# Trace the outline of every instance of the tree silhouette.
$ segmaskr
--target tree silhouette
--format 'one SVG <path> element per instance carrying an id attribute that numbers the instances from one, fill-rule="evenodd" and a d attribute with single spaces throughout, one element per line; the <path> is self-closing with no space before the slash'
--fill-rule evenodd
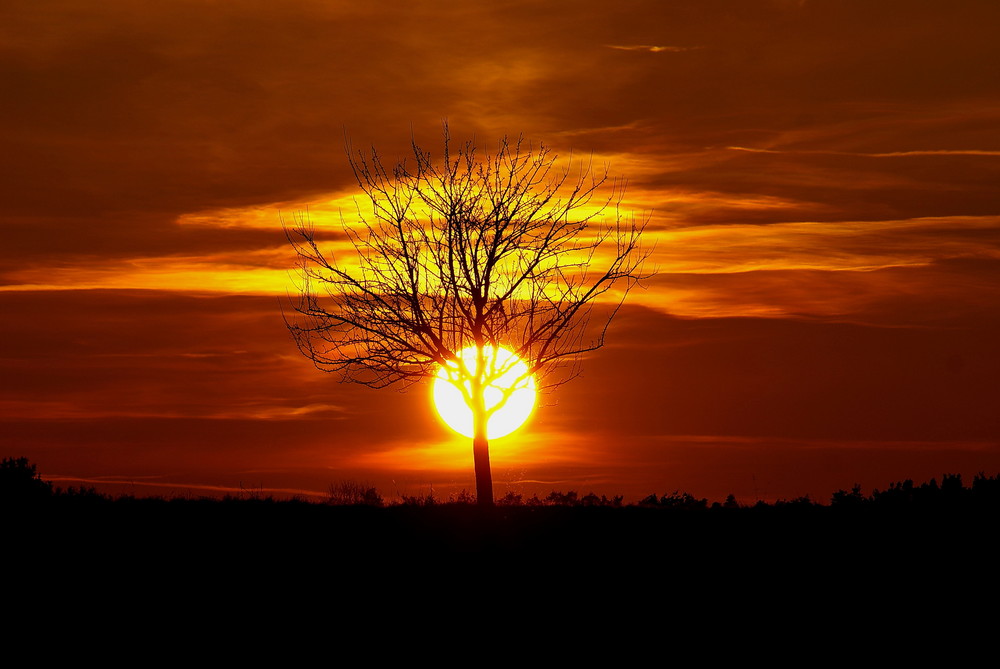
<path id="1" fill-rule="evenodd" d="M 297 213 L 285 233 L 300 259 L 300 283 L 294 316 L 285 321 L 300 351 L 323 371 L 340 373 L 343 380 L 377 388 L 408 384 L 435 376 L 443 367 L 472 412 L 477 499 L 480 504 L 493 505 L 487 426 L 490 419 L 530 377 L 545 391 L 578 374 L 580 355 L 603 346 L 606 329 L 631 288 L 644 277 L 642 265 L 647 254 L 638 245 L 645 223 L 619 211 L 624 185 L 612 179 L 608 196 L 599 196 L 608 180 L 607 170 L 597 172 L 589 161 L 561 166 L 547 147 L 504 138 L 493 152 L 481 156 L 474 141 L 455 150 L 445 123 L 443 157 L 439 163 L 412 141 L 413 158 L 386 168 L 374 148 L 367 155 L 348 146 L 350 165 L 368 204 L 356 224 L 342 226 L 354 249 L 329 255 L 320 249 L 308 212 Z M 493 384 L 510 371 L 513 362 L 505 362 L 500 348 L 510 351 L 528 367 L 509 387 L 499 388 Z M 488 405 L 485 398 L 487 389 L 502 390 L 496 404 Z M 608 309 L 597 318 L 593 307 L 602 302 Z"/>
<path id="2" fill-rule="evenodd" d="M 16 500 L 21 501 L 32 501 L 49 497 L 52 493 L 52 484 L 43 480 L 37 470 L 37 466 L 29 461 L 26 457 L 11 458 L 3 458 L 0 462 L 0 501 Z"/>

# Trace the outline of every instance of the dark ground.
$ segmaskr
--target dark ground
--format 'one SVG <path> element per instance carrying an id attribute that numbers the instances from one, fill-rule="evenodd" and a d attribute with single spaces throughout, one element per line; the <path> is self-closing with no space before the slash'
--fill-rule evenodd
<path id="1" fill-rule="evenodd" d="M 998 478 L 982 478 L 969 488 L 953 477 L 941 486 L 897 485 L 877 496 L 846 492 L 826 506 L 804 501 L 729 509 L 674 494 L 639 506 L 527 505 L 480 508 L 471 504 L 348 506 L 264 499 L 174 499 L 112 498 L 89 491 L 54 491 L 32 471 L 26 487 L 0 486 L 3 564 L 7 582 L 26 590 L 29 609 L 78 599 L 84 613 L 99 601 L 142 614 L 159 611 L 172 615 L 216 606 L 234 615 L 315 612 L 350 616 L 462 616 L 506 611 L 531 620 L 574 621 L 603 616 L 633 620 L 681 615 L 687 608 L 697 620 L 752 619 L 777 612 L 800 625 L 817 616 L 845 621 L 855 616 L 924 621 L 965 614 L 980 601 L 991 607 L 997 592 Z"/>

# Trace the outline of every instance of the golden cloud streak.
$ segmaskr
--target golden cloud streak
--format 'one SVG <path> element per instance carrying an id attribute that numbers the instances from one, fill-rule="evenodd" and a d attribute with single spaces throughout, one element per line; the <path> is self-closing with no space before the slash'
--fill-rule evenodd
<path id="1" fill-rule="evenodd" d="M 290 224 L 295 212 L 308 212 L 311 220 L 318 230 L 340 231 L 342 227 L 342 215 L 346 217 L 354 217 L 363 203 L 359 198 L 360 193 L 351 192 L 346 194 L 331 194 L 312 199 L 208 210 L 184 214 L 178 217 L 176 223 L 182 226 L 197 226 L 217 228 L 240 228 L 279 229 L 282 220 Z"/>
<path id="2" fill-rule="evenodd" d="M 680 171 L 711 158 L 709 149 L 701 152 L 663 155 L 624 153 L 565 154 L 560 160 L 562 168 L 610 165 L 632 176 L 640 186 L 628 188 L 624 181 L 606 184 L 612 205 L 600 213 L 601 201 L 593 200 L 581 214 L 595 216 L 595 224 L 614 220 L 617 215 L 642 217 L 652 210 L 643 245 L 653 250 L 646 266 L 664 277 L 691 277 L 684 281 L 653 280 L 646 290 L 634 290 L 629 301 L 677 314 L 697 317 L 723 315 L 770 316 L 792 313 L 844 313 L 857 301 L 857 290 L 840 295 L 830 294 L 812 272 L 869 273 L 892 268 L 926 266 L 945 258 L 968 257 L 1000 258 L 1000 248 L 989 232 L 1000 228 L 1000 216 L 939 217 L 873 221 L 789 222 L 762 224 L 688 225 L 686 219 L 696 212 L 730 211 L 738 221 L 740 211 L 794 211 L 804 203 L 786 197 L 717 192 L 681 187 L 643 186 L 657 183 L 664 173 Z M 141 289 L 238 294 L 295 295 L 298 291 L 294 252 L 286 246 L 227 253 L 118 259 L 83 259 L 72 267 L 26 267 L 9 273 L 0 291 L 71 289 Z M 287 226 L 304 211 L 322 238 L 321 249 L 346 269 L 358 269 L 357 249 L 343 235 L 345 225 L 358 229 L 371 204 L 354 190 L 284 202 L 195 212 L 180 216 L 175 222 L 180 227 L 273 229 L 278 242 L 282 220 Z M 997 151 L 915 151 L 872 153 L 837 151 L 786 151 L 731 145 L 729 150 L 762 153 L 822 153 L 882 157 L 929 155 L 1000 155 Z M 695 281 L 694 277 L 758 273 L 799 272 L 798 279 L 759 278 L 754 281 L 753 291 Z M 864 281 L 865 293 L 899 291 L 901 287 L 869 278 Z M 611 249 L 599 249 L 593 260 L 594 267 L 606 266 Z M 623 295 L 613 289 L 600 298 L 604 303 L 618 302 Z M 639 45 L 613 47 L 623 49 L 670 49 Z M 810 299 L 798 286 L 810 285 Z M 624 194 L 620 207 L 613 203 Z"/>
<path id="3" fill-rule="evenodd" d="M 707 226 L 659 232 L 656 236 L 657 245 L 651 260 L 658 265 L 660 273 L 683 274 L 711 274 L 774 270 L 868 271 L 893 267 L 925 265 L 942 258 L 972 256 L 1000 258 L 1000 246 L 989 247 L 973 233 L 1000 230 L 1000 216 L 978 217 L 942 217 L 889 221 L 807 222 L 748 225 Z"/>

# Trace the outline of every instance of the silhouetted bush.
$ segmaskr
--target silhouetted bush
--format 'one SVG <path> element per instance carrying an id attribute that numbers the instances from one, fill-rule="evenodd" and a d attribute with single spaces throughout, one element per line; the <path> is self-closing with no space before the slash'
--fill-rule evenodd
<path id="1" fill-rule="evenodd" d="M 986 504 L 996 506 L 1000 506 L 1000 474 L 988 478 L 984 473 L 981 472 L 974 477 L 971 489 L 971 493 L 973 500 L 980 504 Z"/>
<path id="2" fill-rule="evenodd" d="M 558 506 L 575 506 L 578 501 L 578 493 L 575 491 L 570 491 L 564 494 L 564 493 L 557 491 L 552 491 L 544 500 L 547 505 Z"/>
<path id="3" fill-rule="evenodd" d="M 522 495 L 512 492 L 509 492 L 503 497 L 496 501 L 497 506 L 523 506 Z"/>
<path id="4" fill-rule="evenodd" d="M 831 500 L 831 506 L 842 508 L 857 508 L 870 500 L 862 494 L 860 484 L 855 484 L 852 488 L 850 492 L 841 489 L 833 493 Z"/>
<path id="5" fill-rule="evenodd" d="M 405 506 L 433 506 L 439 503 L 432 492 L 425 495 L 413 495 L 415 496 L 400 495 L 401 499 L 401 504 Z"/>
<path id="6" fill-rule="evenodd" d="M 42 480 L 35 464 L 29 462 L 26 457 L 12 458 L 3 458 L 0 464 L 0 499 L 8 501 L 34 501 L 50 497 L 53 493 L 52 483 Z"/>
<path id="7" fill-rule="evenodd" d="M 661 508 L 679 510 L 703 510 L 708 508 L 708 502 L 707 498 L 699 499 L 686 492 L 682 493 L 676 490 L 672 493 L 658 498 L 655 494 L 648 496 L 639 502 L 639 506 L 654 508 Z"/>
<path id="8" fill-rule="evenodd" d="M 100 492 L 95 487 L 76 487 L 70 486 L 65 491 L 60 488 L 55 488 L 55 495 L 64 498 L 85 500 L 98 501 L 112 501 L 112 497 Z M 118 499 L 126 499 L 125 495 Z"/>
<path id="9" fill-rule="evenodd" d="M 330 505 L 361 506 L 370 506 L 379 507 L 384 506 L 384 500 L 373 485 L 350 480 L 346 480 L 335 484 L 331 484 L 327 501 Z"/>
<path id="10" fill-rule="evenodd" d="M 464 488 L 456 495 L 454 494 L 449 496 L 448 504 L 468 505 L 476 503 L 476 497 Z"/>
<path id="11" fill-rule="evenodd" d="M 812 500 L 809 494 L 788 500 L 780 499 L 775 502 L 774 507 L 781 507 L 808 508 L 822 505 Z"/>

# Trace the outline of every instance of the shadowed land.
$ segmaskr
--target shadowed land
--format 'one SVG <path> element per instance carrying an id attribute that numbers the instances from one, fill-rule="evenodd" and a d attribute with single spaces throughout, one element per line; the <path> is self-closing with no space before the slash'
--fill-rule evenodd
<path id="1" fill-rule="evenodd" d="M 122 611 L 151 611 L 186 620 L 192 615 L 214 620 L 216 613 L 272 617 L 321 607 L 324 616 L 344 616 L 351 621 L 412 621 L 415 616 L 466 615 L 470 593 L 481 587 L 489 594 L 489 609 L 504 619 L 530 612 L 540 621 L 599 620 L 651 633 L 673 615 L 692 625 L 797 624 L 808 630 L 824 617 L 839 626 L 855 608 L 873 614 L 887 607 L 897 626 L 939 624 L 941 613 L 973 615 L 971 603 L 990 596 L 995 565 L 994 535 L 1000 510 L 1000 477 L 978 476 L 970 487 L 947 475 L 943 484 L 905 482 L 866 496 L 858 490 L 841 491 L 826 505 L 804 499 L 749 506 L 709 502 L 685 493 L 674 493 L 627 505 L 569 493 L 554 493 L 538 503 L 512 500 L 488 508 L 466 501 L 440 502 L 418 497 L 398 504 L 339 504 L 265 498 L 187 499 L 112 497 L 84 489 L 56 490 L 27 466 L 11 468 L 5 460 L 0 495 L 4 563 L 11 577 L 51 595 L 46 601 L 72 593 L 120 604 Z"/>
<path id="2" fill-rule="evenodd" d="M 972 558 L 993 533 L 1000 513 L 1000 476 L 979 475 L 967 486 L 957 474 L 919 484 L 906 480 L 865 495 L 858 486 L 836 492 L 827 505 L 805 498 L 746 506 L 731 496 L 719 503 L 680 492 L 648 497 L 635 504 L 623 504 L 622 498 L 554 492 L 544 498 L 512 495 L 499 499 L 495 508 L 479 508 L 470 495 L 440 501 L 431 497 L 405 497 L 401 503 L 386 504 L 375 489 L 352 483 L 334 485 L 326 503 L 256 497 L 214 499 L 112 497 L 90 489 L 57 489 L 43 479 L 25 458 L 9 458 L 0 470 L 0 501 L 8 537 L 15 549 L 49 546 L 89 547 L 91 551 L 139 553 L 156 560 L 215 552 L 293 557 L 304 560 L 353 560 L 372 555 L 410 559 L 455 554 L 575 556 L 579 559 L 660 560 L 691 562 L 799 558 L 822 562 L 853 561 L 859 553 L 888 560 L 957 553 Z"/>

